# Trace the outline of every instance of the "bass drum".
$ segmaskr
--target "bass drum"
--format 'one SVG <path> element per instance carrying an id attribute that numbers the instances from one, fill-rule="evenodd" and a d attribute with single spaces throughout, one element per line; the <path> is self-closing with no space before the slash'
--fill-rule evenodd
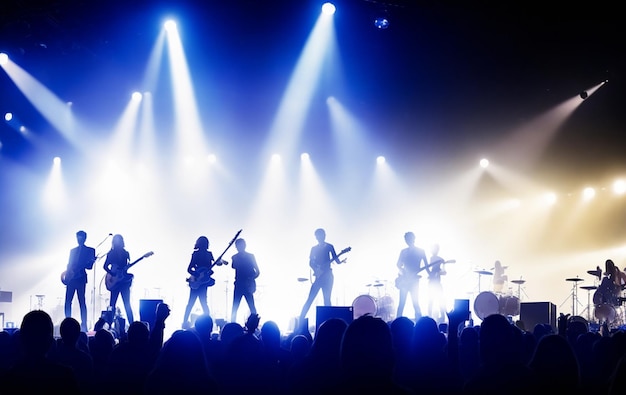
<path id="1" fill-rule="evenodd" d="M 364 315 L 369 315 L 374 316 L 377 312 L 377 305 L 375 299 L 369 295 L 361 295 L 356 297 L 352 304 L 353 310 L 353 318 L 356 319 Z"/>
<path id="2" fill-rule="evenodd" d="M 518 297 L 510 295 L 502 295 L 499 299 L 499 310 L 500 314 L 508 316 L 515 316 L 520 315 L 520 301 Z"/>
<path id="3" fill-rule="evenodd" d="M 616 311 L 612 304 L 607 303 L 603 303 L 595 306 L 594 315 L 601 323 L 606 322 L 611 323 L 615 320 L 616 316 Z"/>
<path id="4" fill-rule="evenodd" d="M 384 295 L 376 300 L 377 310 L 376 315 L 382 319 L 386 322 L 393 321 L 395 312 L 394 309 L 394 301 L 392 297 L 388 295 Z"/>
<path id="5" fill-rule="evenodd" d="M 488 291 L 484 291 L 477 295 L 474 302 L 474 311 L 477 316 L 483 321 L 487 316 L 494 314 L 499 314 L 500 306 L 498 298 L 494 293 Z"/>

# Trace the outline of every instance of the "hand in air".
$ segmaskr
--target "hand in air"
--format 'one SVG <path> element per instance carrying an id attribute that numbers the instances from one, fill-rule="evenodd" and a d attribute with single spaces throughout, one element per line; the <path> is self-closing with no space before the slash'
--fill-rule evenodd
<path id="1" fill-rule="evenodd" d="M 258 328 L 258 327 L 260 320 L 260 316 L 257 314 L 251 314 L 246 321 L 245 327 L 246 327 L 248 333 L 254 333 Z"/>
<path id="2" fill-rule="evenodd" d="M 170 316 L 171 311 L 168 304 L 164 303 L 160 303 L 157 305 L 156 316 L 156 320 L 161 321 L 165 321 L 166 318 Z"/>

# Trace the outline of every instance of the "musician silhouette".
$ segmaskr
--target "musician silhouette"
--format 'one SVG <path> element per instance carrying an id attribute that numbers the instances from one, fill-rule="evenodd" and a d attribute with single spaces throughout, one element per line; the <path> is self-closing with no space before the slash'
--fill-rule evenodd
<path id="1" fill-rule="evenodd" d="M 396 281 L 396 286 L 399 290 L 398 304 L 396 317 L 402 317 L 407 297 L 410 293 L 415 315 L 415 320 L 418 320 L 422 315 L 419 299 L 419 283 L 420 277 L 418 273 L 428 266 L 428 261 L 424 250 L 415 245 L 415 234 L 412 232 L 405 232 L 404 239 L 407 247 L 401 250 L 396 265 L 399 270 L 399 275 Z"/>
<path id="2" fill-rule="evenodd" d="M 231 321 L 236 322 L 237 313 L 242 298 L 245 298 L 252 316 L 257 314 L 254 298 L 254 294 L 256 290 L 256 278 L 261 274 L 254 254 L 252 254 L 246 251 L 247 245 L 244 239 L 240 238 L 235 241 L 237 253 L 232 256 L 232 267 L 235 271 L 235 275 L 233 301 L 231 316 Z"/>
<path id="3" fill-rule="evenodd" d="M 88 330 L 87 325 L 87 309 L 85 296 L 86 286 L 88 280 L 86 270 L 92 269 L 96 259 L 96 253 L 95 248 L 86 246 L 87 233 L 81 229 L 76 234 L 76 239 L 78 244 L 75 248 L 71 249 L 67 266 L 67 270 L 63 274 L 63 282 L 66 286 L 64 306 L 65 318 L 71 317 L 71 311 L 74 295 L 76 295 L 78 301 L 81 319 L 81 330 L 85 332 Z"/>
<path id="4" fill-rule="evenodd" d="M 429 295 L 428 302 L 428 315 L 439 323 L 445 322 L 447 314 L 446 313 L 446 305 L 443 288 L 441 280 L 441 276 L 446 274 L 445 269 L 445 260 L 439 256 L 440 244 L 434 244 L 431 248 L 431 254 L 429 266 L 426 270 L 428 273 Z"/>
<path id="5" fill-rule="evenodd" d="M 302 309 L 299 319 L 299 324 L 303 323 L 306 316 L 312 304 L 321 289 L 323 296 L 324 306 L 331 306 L 331 295 L 334 281 L 334 277 L 331 266 L 332 261 L 341 264 L 334 246 L 326 241 L 326 233 L 324 229 L 318 228 L 313 232 L 318 243 L 311 248 L 309 256 L 309 266 L 313 271 L 315 278 L 311 286 L 308 297 Z"/>
<path id="6" fill-rule="evenodd" d="M 105 262 L 103 267 L 106 272 L 115 278 L 119 278 L 125 275 L 127 269 L 130 265 L 130 254 L 125 248 L 125 242 L 123 236 L 119 234 L 115 234 L 112 239 L 112 245 L 110 250 L 107 254 Z M 125 309 L 126 317 L 128 324 L 134 322 L 134 318 L 131 303 L 131 297 L 130 292 L 132 281 L 121 281 L 110 289 L 110 308 L 114 313 L 116 310 L 116 304 L 119 297 L 121 295 Z"/>
<path id="7" fill-rule="evenodd" d="M 508 276 L 504 274 L 506 267 L 502 266 L 501 262 L 498 260 L 496 260 L 494 266 L 493 271 L 494 269 L 493 278 L 493 284 L 494 292 L 498 294 L 503 293 L 505 284 L 508 280 Z"/>
<path id="8" fill-rule="evenodd" d="M 192 324 L 188 321 L 192 309 L 195 304 L 196 300 L 198 300 L 205 315 L 210 315 L 210 312 L 207 300 L 207 295 L 208 287 L 214 284 L 214 280 L 210 276 L 214 273 L 212 269 L 214 257 L 209 248 L 210 243 L 206 236 L 201 236 L 196 240 L 187 271 L 193 278 L 197 279 L 206 277 L 207 281 L 188 281 L 190 286 L 190 290 L 188 302 L 183 317 L 183 328 L 189 328 Z"/>

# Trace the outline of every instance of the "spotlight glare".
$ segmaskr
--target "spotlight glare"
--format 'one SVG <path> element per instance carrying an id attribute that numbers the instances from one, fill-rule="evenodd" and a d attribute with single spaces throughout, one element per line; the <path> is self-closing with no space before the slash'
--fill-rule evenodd
<path id="1" fill-rule="evenodd" d="M 11 121 L 13 117 L 13 114 L 11 112 L 7 112 L 6 114 L 5 112 L 5 117 L 4 117 L 6 121 Z"/>
<path id="2" fill-rule="evenodd" d="M 585 200 L 589 200 L 593 198 L 594 197 L 596 193 L 595 189 L 594 189 L 590 187 L 586 187 L 583 192 L 583 196 Z"/>
<path id="3" fill-rule="evenodd" d="M 384 156 L 378 156 L 376 159 L 377 163 L 379 164 L 383 164 L 387 161 L 386 160 Z"/>
<path id="4" fill-rule="evenodd" d="M 549 192 L 548 194 L 547 192 L 544 198 L 547 204 L 552 205 L 556 203 L 557 199 L 557 197 L 555 193 Z"/>
<path id="5" fill-rule="evenodd" d="M 386 29 L 388 28 L 390 23 L 388 19 L 385 17 L 378 17 L 374 19 L 374 26 L 378 29 L 382 29 L 380 30 Z"/>
<path id="6" fill-rule="evenodd" d="M 328 2 L 322 5 L 322 12 L 326 15 L 332 15 L 335 13 L 336 9 L 336 8 L 332 3 Z"/>
<path id="7" fill-rule="evenodd" d="M 625 193 L 626 191 L 626 182 L 623 180 L 616 180 L 613 184 L 613 190 L 615 194 L 621 195 Z"/>
<path id="8" fill-rule="evenodd" d="M 5 53 L 0 53 L 0 65 L 6 65 L 4 64 L 8 63 L 8 55 Z"/>
<path id="9" fill-rule="evenodd" d="M 61 158 L 57 156 L 53 158 L 53 164 L 58 166 L 59 165 L 61 164 Z"/>
<path id="10" fill-rule="evenodd" d="M 483 168 L 487 168 L 489 164 L 489 163 L 488 159 L 484 158 L 480 160 L 480 166 Z"/>
<path id="11" fill-rule="evenodd" d="M 142 94 L 139 92 L 134 92 L 132 95 L 132 99 L 135 101 L 141 101 L 142 97 Z"/>
<path id="12" fill-rule="evenodd" d="M 165 30 L 169 32 L 175 31 L 177 26 L 176 27 L 176 22 L 172 20 L 167 20 L 164 24 Z"/>
<path id="13" fill-rule="evenodd" d="M 309 160 L 309 154 L 307 153 L 302 153 L 301 156 L 301 160 Z"/>
<path id="14" fill-rule="evenodd" d="M 208 162 L 210 163 L 214 163 L 218 160 L 217 159 L 215 154 L 209 154 L 207 158 Z"/>

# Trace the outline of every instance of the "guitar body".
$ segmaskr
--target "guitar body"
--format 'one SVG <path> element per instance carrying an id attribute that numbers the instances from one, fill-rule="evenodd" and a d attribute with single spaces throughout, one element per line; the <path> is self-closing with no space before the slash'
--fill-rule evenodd
<path id="1" fill-rule="evenodd" d="M 204 267 L 200 267 L 196 270 L 196 274 L 189 277 L 187 280 L 191 289 L 197 289 L 205 285 L 209 287 L 215 285 L 215 280 L 211 277 L 212 271 L 210 268 Z"/>
<path id="2" fill-rule="evenodd" d="M 126 272 L 122 272 L 124 273 L 119 273 L 114 275 L 108 272 L 105 278 L 105 283 L 107 290 L 112 291 L 122 289 L 120 288 L 130 287 L 134 278 L 134 275 Z"/>
<path id="3" fill-rule="evenodd" d="M 396 288 L 403 290 L 408 290 L 418 283 L 421 277 L 420 275 L 416 274 L 399 274 L 395 281 Z"/>
<path id="4" fill-rule="evenodd" d="M 316 278 L 320 278 L 321 277 L 330 271 L 330 269 L 322 268 L 321 265 L 317 265 L 313 267 L 312 266 L 313 274 Z M 338 258 L 344 254 L 351 251 L 351 247 L 347 247 L 339 252 L 337 255 L 337 259 Z M 346 261 L 345 259 L 340 261 L 342 264 Z"/>
<path id="5" fill-rule="evenodd" d="M 107 273 L 105 277 L 105 285 L 108 291 L 112 291 L 131 286 L 134 276 L 133 274 L 128 273 L 128 269 L 129 269 L 136 264 L 142 260 L 155 254 L 151 251 L 146 253 L 139 258 L 122 269 L 114 273 Z"/>
<path id="6" fill-rule="evenodd" d="M 445 261 L 440 261 L 434 262 L 423 267 L 416 273 L 411 274 L 400 272 L 398 276 L 395 281 L 395 285 L 397 289 L 403 290 L 407 290 L 414 286 L 418 282 L 421 277 L 418 273 L 431 267 L 435 265 L 441 265 L 451 263 L 455 263 L 457 260 L 447 260 Z M 445 275 L 445 271 L 441 271 L 437 273 L 437 281 L 440 275 Z M 432 281 L 435 277 L 430 277 Z"/>
<path id="7" fill-rule="evenodd" d="M 73 271 L 67 270 L 65 271 L 63 271 L 61 275 L 61 282 L 65 285 L 67 286 L 69 282 L 73 279 L 74 275 Z"/>

